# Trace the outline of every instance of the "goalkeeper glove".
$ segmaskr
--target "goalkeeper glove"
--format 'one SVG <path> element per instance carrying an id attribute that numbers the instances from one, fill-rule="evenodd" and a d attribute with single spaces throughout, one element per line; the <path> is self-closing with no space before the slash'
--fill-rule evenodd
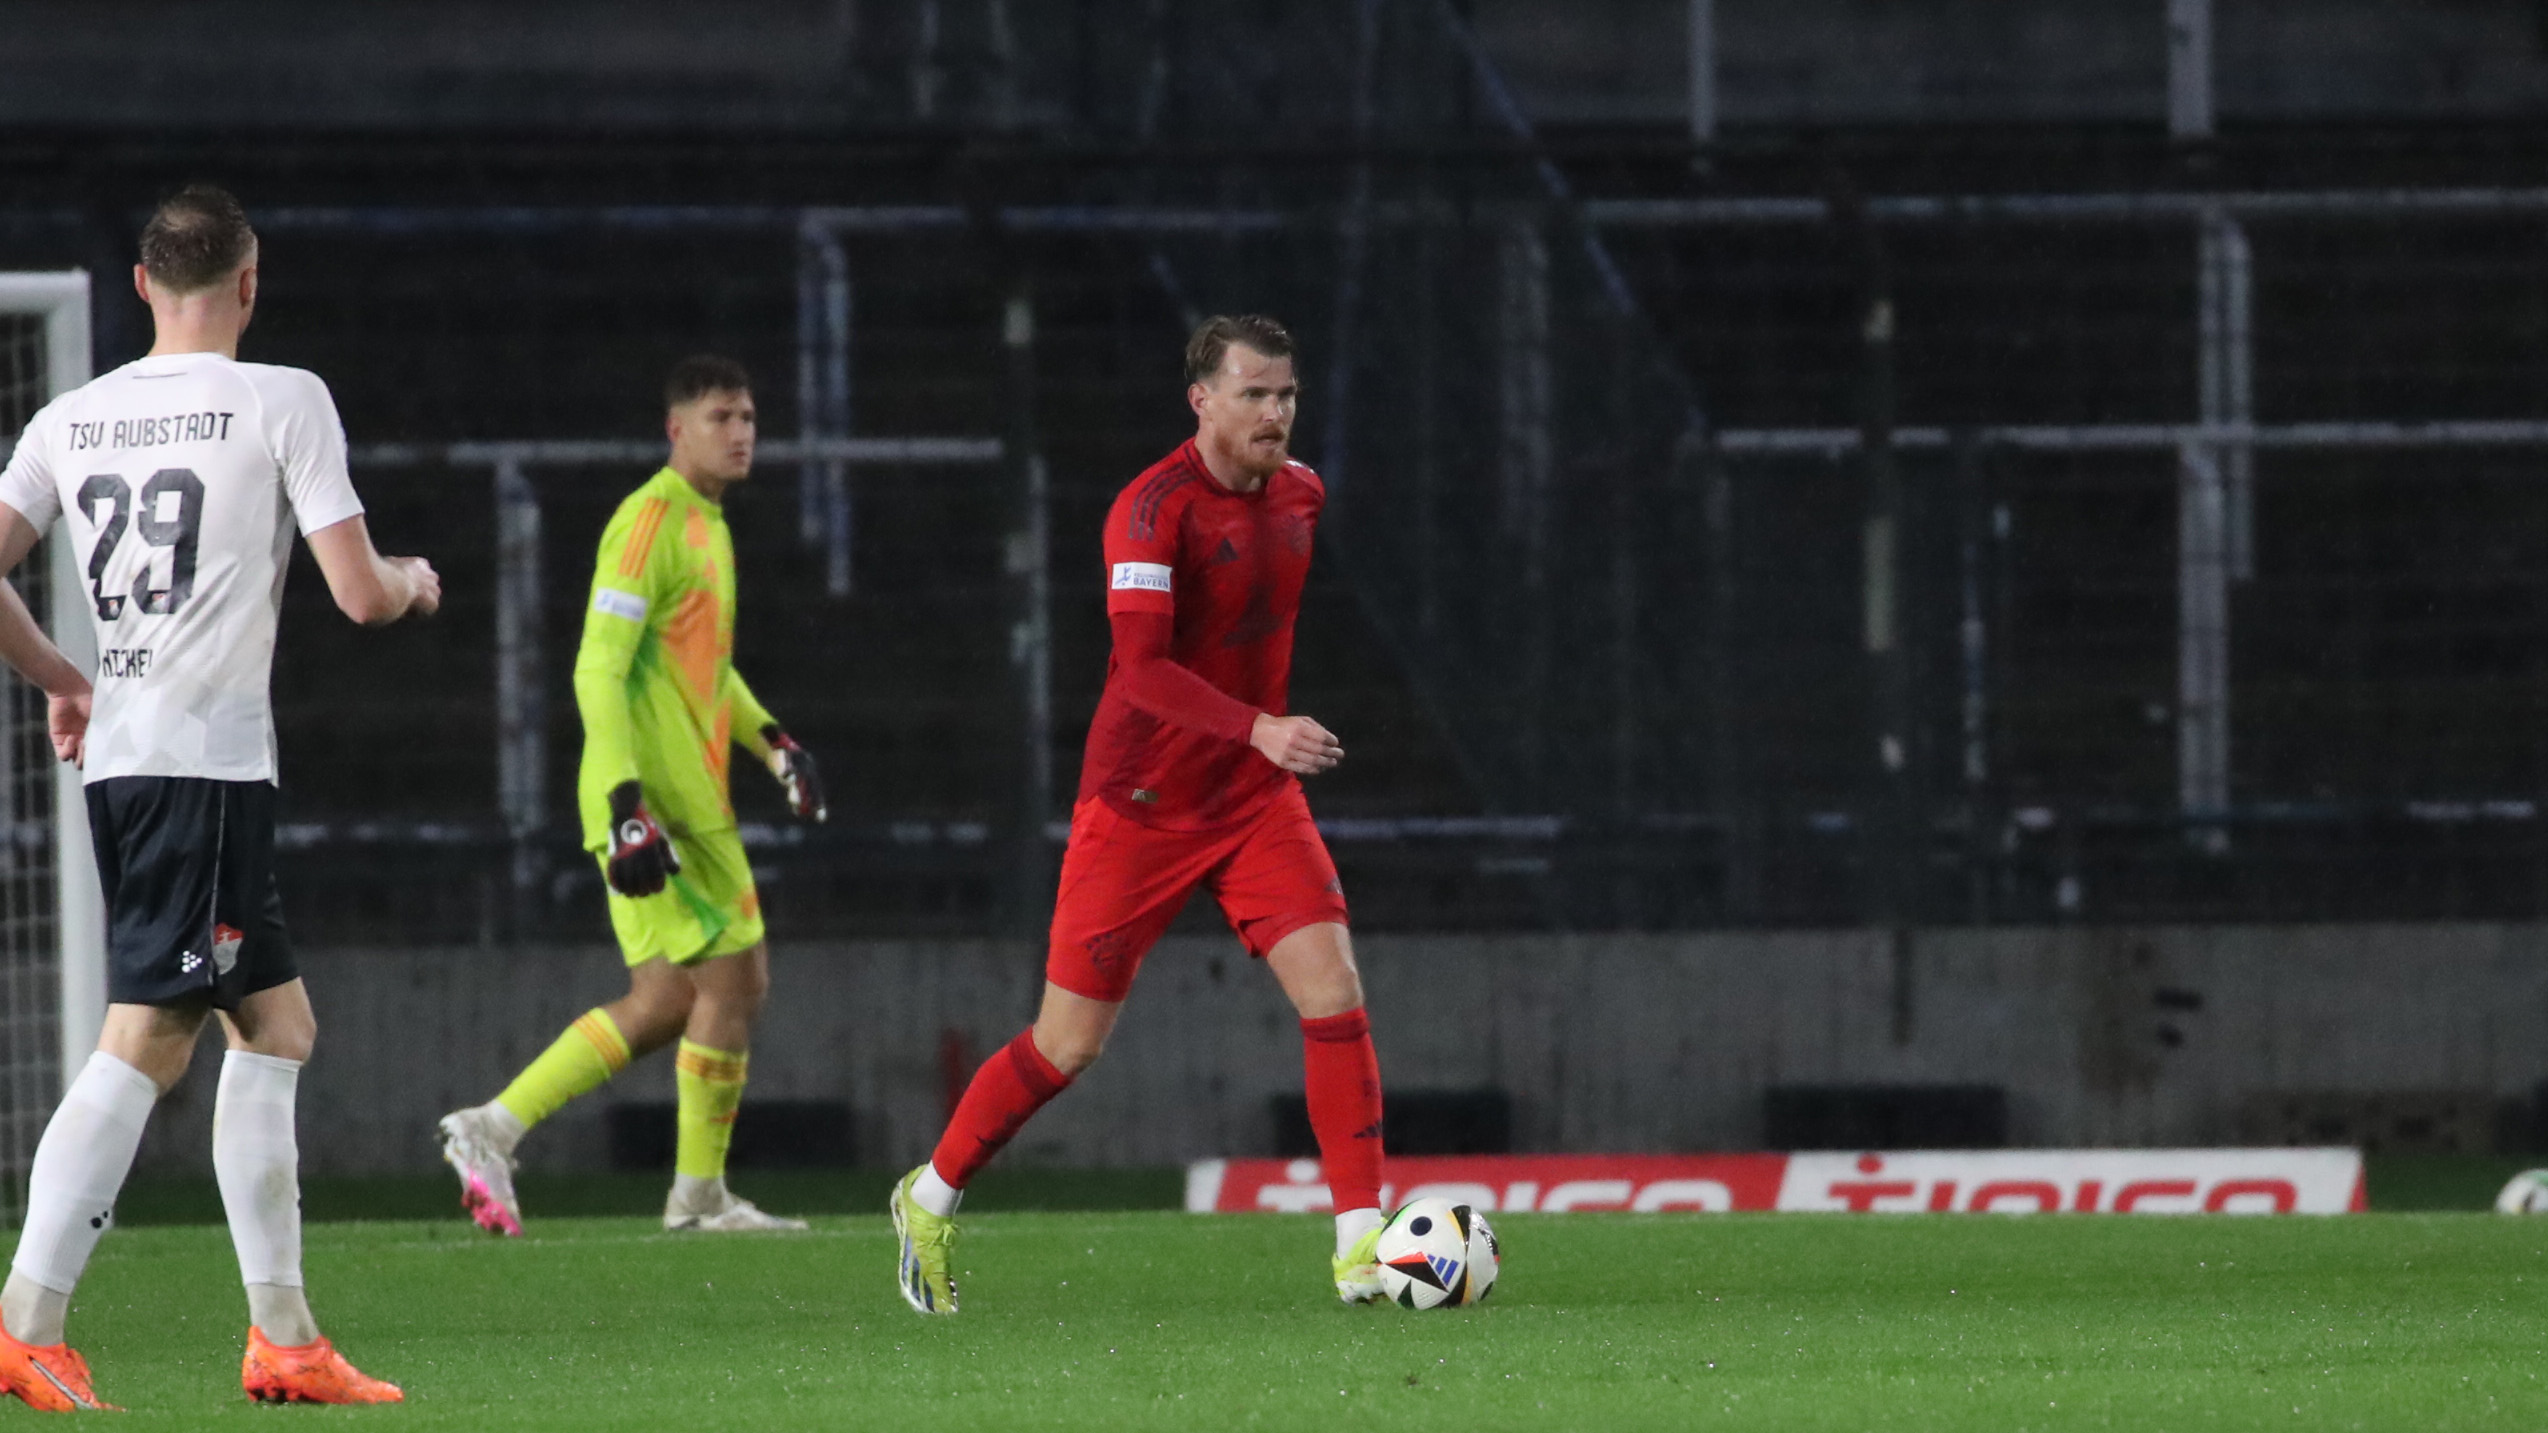
<path id="1" fill-rule="evenodd" d="M 827 820 L 828 810 L 816 765 L 810 753 L 774 723 L 762 728 L 761 734 L 770 749 L 766 764 L 782 785 L 792 815 L 819 823 Z"/>
<path id="2" fill-rule="evenodd" d="M 646 809 L 639 782 L 632 780 L 620 784 L 608 794 L 611 824 L 606 880 L 613 890 L 632 899 L 662 892 L 669 877 L 682 869 L 671 840 Z"/>

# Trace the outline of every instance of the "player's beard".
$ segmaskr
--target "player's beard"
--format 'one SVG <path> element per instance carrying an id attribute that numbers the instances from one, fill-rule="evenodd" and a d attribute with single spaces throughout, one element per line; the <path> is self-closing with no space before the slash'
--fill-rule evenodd
<path id="1" fill-rule="evenodd" d="M 1268 477 L 1281 469 L 1288 460 L 1288 429 L 1270 433 L 1260 432 L 1252 435 L 1240 446 L 1244 461 L 1249 469 L 1259 477 Z M 1272 441 L 1269 447 L 1263 440 L 1270 437 Z"/>

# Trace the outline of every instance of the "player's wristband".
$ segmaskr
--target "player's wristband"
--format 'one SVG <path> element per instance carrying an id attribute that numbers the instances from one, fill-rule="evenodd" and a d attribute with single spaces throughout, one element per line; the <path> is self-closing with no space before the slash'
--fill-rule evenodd
<path id="1" fill-rule="evenodd" d="M 767 763 L 772 773 L 782 784 L 791 813 L 796 817 L 820 823 L 827 820 L 828 810 L 817 767 L 811 755 L 774 722 L 761 728 L 761 734 L 769 749 Z"/>

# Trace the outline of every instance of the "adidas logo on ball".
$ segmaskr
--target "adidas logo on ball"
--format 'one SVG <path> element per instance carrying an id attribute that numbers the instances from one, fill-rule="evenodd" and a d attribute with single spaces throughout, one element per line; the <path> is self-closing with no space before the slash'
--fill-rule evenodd
<path id="1" fill-rule="evenodd" d="M 1380 1233 L 1375 1251 L 1386 1295 L 1408 1309 L 1462 1307 L 1482 1301 L 1493 1288 L 1500 1271 L 1500 1244 L 1484 1216 L 1471 1206 L 1436 1197 L 1413 1200 L 1393 1214 Z"/>

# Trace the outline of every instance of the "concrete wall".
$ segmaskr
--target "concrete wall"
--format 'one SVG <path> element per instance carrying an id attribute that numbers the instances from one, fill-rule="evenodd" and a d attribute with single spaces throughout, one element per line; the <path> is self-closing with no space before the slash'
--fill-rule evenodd
<path id="1" fill-rule="evenodd" d="M 1936 931 L 1914 944 L 1906 1039 L 1897 1043 L 1894 963 L 1880 938 L 1862 932 L 1554 937 L 1368 937 L 1360 943 L 1385 1072 L 1397 1087 L 1499 1085 L 1512 1093 L 1523 1148 L 1627 1151 L 1753 1147 L 1760 1139 L 1761 1092 L 1775 1082 L 1980 1082 L 2006 1085 L 2019 1144 L 2193 1144 L 2233 1138 L 2241 1102 L 2258 1090 L 2483 1090 L 2515 1095 L 2548 1078 L 2548 926 L 2458 926 Z M 301 1101 L 305 1168 L 340 1173 L 430 1168 L 433 1120 L 446 1109 L 488 1097 L 575 1015 L 621 988 L 615 955 L 601 948 L 313 951 L 305 958 L 323 1028 Z M 858 1119 L 864 1163 L 916 1163 L 934 1138 L 946 1107 L 945 1046 L 962 1044 L 965 1070 L 1027 1020 L 1041 979 L 1033 959 L 992 943 L 796 945 L 777 952 L 774 999 L 753 1061 L 754 1095 L 847 1099 Z M 1269 1095 L 1299 1088 L 1298 1032 L 1273 983 L 1224 939 L 1173 939 L 1154 954 L 1106 1059 L 1024 1133 L 1015 1157 L 1050 1163 L 1143 1165 L 1270 1148 Z M 603 1100 L 671 1098 L 669 1060 L 660 1054 L 540 1130 L 526 1151 L 541 1168 L 601 1165 Z M 205 1168 L 215 1052 L 211 1047 L 153 1126 L 144 1163 L 157 1171 Z M 2160 1008 L 2161 989 L 2200 994 L 2199 1013 Z"/>

